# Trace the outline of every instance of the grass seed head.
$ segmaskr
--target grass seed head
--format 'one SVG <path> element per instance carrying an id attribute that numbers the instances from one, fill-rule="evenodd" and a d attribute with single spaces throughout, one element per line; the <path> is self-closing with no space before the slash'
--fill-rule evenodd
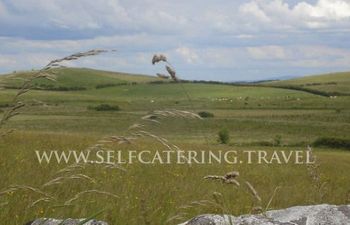
<path id="1" fill-rule="evenodd" d="M 239 176 L 239 172 L 237 171 L 234 171 L 226 173 L 224 177 L 226 178 L 224 179 L 228 179 L 237 178 Z"/>
<path id="2" fill-rule="evenodd" d="M 176 75 L 176 71 L 172 68 L 169 66 L 167 65 L 165 66 L 167 71 L 170 75 L 171 77 L 174 81 L 178 81 L 179 80 Z"/>
<path id="3" fill-rule="evenodd" d="M 161 54 L 155 54 L 152 59 L 152 63 L 153 65 L 159 62 L 164 61 L 162 62 L 167 62 L 167 57 L 165 55 Z"/>

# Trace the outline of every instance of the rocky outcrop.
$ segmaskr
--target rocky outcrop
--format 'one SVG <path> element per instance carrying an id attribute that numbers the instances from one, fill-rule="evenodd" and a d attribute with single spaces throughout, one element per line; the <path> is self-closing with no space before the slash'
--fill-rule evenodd
<path id="1" fill-rule="evenodd" d="M 215 215 L 209 214 L 205 215 L 201 215 L 179 225 L 350 225 L 350 205 L 337 206 L 322 204 L 324 205 L 302 206 L 298 206 L 285 209 L 268 211 L 264 214 L 252 215 L 245 215 L 236 217 L 228 215 Z"/>
<path id="2" fill-rule="evenodd" d="M 83 221 L 85 220 L 83 219 L 67 219 L 63 220 L 48 218 L 41 218 L 27 223 L 26 225 L 77 225 Z M 101 221 L 91 220 L 85 223 L 83 224 L 85 225 L 108 225 L 108 223 Z"/>

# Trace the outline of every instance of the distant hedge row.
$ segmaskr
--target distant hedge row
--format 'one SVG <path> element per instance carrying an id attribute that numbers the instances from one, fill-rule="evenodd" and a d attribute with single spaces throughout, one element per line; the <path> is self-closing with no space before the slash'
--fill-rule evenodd
<path id="1" fill-rule="evenodd" d="M 318 147 L 323 147 L 340 148 L 350 150 L 350 141 L 349 139 L 333 138 L 326 137 L 322 137 L 317 139 L 313 142 L 313 146 Z"/>
<path id="2" fill-rule="evenodd" d="M 49 84 L 40 84 L 35 86 L 31 88 L 34 90 L 39 90 L 56 91 L 77 91 L 86 90 L 87 88 L 79 86 L 73 86 L 69 87 L 63 86 L 56 86 Z M 21 89 L 21 86 L 13 86 L 5 85 L 4 87 L 8 89 Z"/>
<path id="3" fill-rule="evenodd" d="M 36 90 L 40 90 L 57 91 L 76 91 L 87 90 L 87 88 L 83 87 L 75 86 L 69 87 L 61 86 L 45 87 L 41 86 L 39 87 L 35 87 L 32 89 Z"/>
<path id="4" fill-rule="evenodd" d="M 100 104 L 96 106 L 88 106 L 88 109 L 92 110 L 101 111 L 119 111 L 120 109 L 121 108 L 117 105 L 101 104 Z"/>
<path id="5" fill-rule="evenodd" d="M 306 92 L 313 94 L 327 97 L 334 96 L 340 96 L 349 95 L 345 93 L 335 92 L 326 92 L 318 90 L 307 88 L 301 86 L 289 85 L 281 85 L 277 86 L 268 86 L 271 87 L 286 89 L 294 90 Z"/>
<path id="6" fill-rule="evenodd" d="M 319 82 L 315 82 L 313 83 L 308 83 L 300 85 L 302 86 L 313 86 L 328 85 L 337 85 L 337 82 L 325 82 L 323 83 Z"/>
<path id="7" fill-rule="evenodd" d="M 139 83 L 136 82 L 122 82 L 118 83 L 111 83 L 99 84 L 95 86 L 96 89 L 100 89 L 105 88 L 118 86 L 131 85 L 135 85 Z"/>

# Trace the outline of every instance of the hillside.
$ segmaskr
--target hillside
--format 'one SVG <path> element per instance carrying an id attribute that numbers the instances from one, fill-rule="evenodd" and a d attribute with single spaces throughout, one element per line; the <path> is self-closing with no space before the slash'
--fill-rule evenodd
<path id="1" fill-rule="evenodd" d="M 127 73 L 111 72 L 98 70 L 83 68 L 60 68 L 58 69 L 53 69 L 52 71 L 56 76 L 56 82 L 44 79 L 39 79 L 34 82 L 35 89 L 54 90 L 82 90 L 94 88 L 101 88 L 111 86 L 123 85 L 124 84 L 141 83 L 158 80 L 158 78 L 144 75 L 128 74 Z M 4 75 L 0 77 L 0 81 L 5 87 L 10 88 L 18 88 L 27 76 L 28 77 L 36 71 L 31 71 L 29 72 L 21 72 Z"/>
<path id="2" fill-rule="evenodd" d="M 342 94 L 346 95 L 350 94 L 350 72 L 342 72 L 340 73 L 332 73 L 319 75 L 307 76 L 300 78 L 288 80 L 278 81 L 266 82 L 262 85 L 268 85 L 280 87 L 296 87 L 314 90 L 332 94 Z"/>
<path id="3" fill-rule="evenodd" d="M 199 110 L 206 108 L 216 109 L 220 110 L 225 109 L 298 109 L 309 108 L 318 109 L 322 108 L 333 109 L 348 107 L 348 97 L 334 99 L 326 98 L 321 94 L 294 88 L 287 87 L 273 83 L 258 84 L 254 85 L 248 84 L 223 84 L 216 82 L 186 82 L 181 84 L 175 83 L 160 83 L 151 81 L 160 81 L 158 78 L 150 76 L 118 73 L 88 69 L 74 68 L 64 68 L 53 71 L 57 74 L 57 82 L 42 79 L 35 82 L 34 90 L 26 94 L 22 99 L 36 99 L 32 104 L 37 104 L 37 101 L 46 103 L 46 105 L 57 106 L 63 106 L 62 110 L 65 111 L 65 107 L 69 106 L 71 110 L 81 111 L 95 106 L 102 103 L 120 106 L 124 110 L 128 110 L 132 111 L 145 109 L 145 106 L 149 110 L 159 107 L 166 108 L 174 107 L 188 109 L 188 105 Z M 17 73 L 0 77 L 5 85 L 5 89 L 1 90 L 0 101 L 0 107 L 8 105 L 8 99 L 17 92 L 16 88 L 20 87 L 24 77 L 31 73 Z M 58 109 L 54 108 L 56 113 Z"/>
<path id="4" fill-rule="evenodd" d="M 125 85 L 127 84 L 146 83 L 154 81 L 160 81 L 160 79 L 152 76 L 114 72 L 105 71 L 85 68 L 59 68 L 52 71 L 56 76 L 57 81 L 55 82 L 44 79 L 39 79 L 34 82 L 34 89 L 62 91 L 72 91 L 96 89 Z M 313 94 L 328 96 L 335 95 L 350 95 L 350 72 L 343 72 L 341 73 L 334 73 L 319 75 L 307 76 L 300 78 L 287 80 L 263 82 L 258 84 L 260 86 L 288 89 L 299 91 L 309 92 Z M 15 89 L 20 87 L 26 77 L 28 77 L 36 71 L 31 71 L 29 72 L 19 72 L 0 76 L 0 83 L 6 88 L 11 89 Z M 249 86 L 249 84 L 240 84 L 240 86 Z M 219 82 L 215 84 L 220 84 Z"/>
<path id="5" fill-rule="evenodd" d="M 237 216 L 254 203 L 245 186 L 240 188 L 202 179 L 209 174 L 223 175 L 234 169 L 243 175 L 237 179 L 244 185 L 245 180 L 252 182 L 262 199 L 269 200 L 277 187 L 281 187 L 271 203 L 271 208 L 282 208 L 294 205 L 303 205 L 313 201 L 313 192 L 317 203 L 346 204 L 350 183 L 348 172 L 350 168 L 349 146 L 350 134 L 350 96 L 327 97 L 305 91 L 282 87 L 260 86 L 256 84 L 222 84 L 213 82 L 149 83 L 157 78 L 84 69 L 63 69 L 57 71 L 57 82 L 39 81 L 41 89 L 27 92 L 18 99 L 25 104 L 16 115 L 6 122 L 1 131 L 13 131 L 0 140 L 0 164 L 3 171 L 10 171 L 10 174 L 0 173 L 0 188 L 3 193 L 10 187 L 11 193 L 2 195 L 0 203 L 8 201 L 8 205 L 0 209 L 0 220 L 7 224 L 14 224 L 8 217 L 15 218 L 23 212 L 29 212 L 25 219 L 20 218 L 16 224 L 24 224 L 29 218 L 48 217 L 43 213 L 38 214 L 38 210 L 55 209 L 52 215 L 61 219 L 67 215 L 78 218 L 86 217 L 86 213 L 78 214 L 78 206 L 83 205 L 85 212 L 94 213 L 106 208 L 113 209 L 108 220 L 112 224 L 143 224 L 138 213 L 144 209 L 134 206 L 142 202 L 146 203 L 146 214 L 158 219 L 152 224 L 162 224 L 186 205 L 191 217 L 200 213 L 191 207 L 193 202 L 203 203 L 212 201 L 213 192 L 220 193 L 219 201 L 226 199 L 225 207 Z M 70 164 L 40 163 L 35 159 L 37 152 L 52 151 L 60 153 L 76 150 L 80 159 L 81 152 L 95 153 L 105 151 L 108 155 L 111 150 L 111 160 L 117 159 L 120 151 L 123 159 L 130 151 L 147 152 L 146 160 L 158 151 L 162 157 L 169 152 L 195 152 L 199 157 L 208 151 L 216 154 L 237 151 L 237 164 L 220 163 L 190 164 L 158 162 L 151 164 L 117 162 L 115 167 L 107 161 L 103 164 Z M 327 194 L 319 201 L 319 192 L 314 192 L 314 184 L 308 166 L 290 162 L 282 165 L 277 162 L 261 164 L 256 161 L 256 151 L 263 152 L 272 160 L 277 151 L 282 160 L 282 154 L 306 150 L 308 145 L 312 145 L 322 173 L 322 181 L 327 181 Z M 9 88 L 0 90 L 0 118 L 12 109 L 12 100 L 19 90 Z M 41 195 L 30 190 L 13 191 L 11 184 L 25 184 L 31 187 L 37 187 L 59 200 L 40 201 Z M 9 84 L 19 86 L 20 79 L 29 75 L 17 73 L 1 78 Z M 117 201 L 94 190 L 119 195 Z M 247 162 L 246 151 L 253 152 L 253 164 Z M 230 138 L 225 145 L 221 140 L 222 132 Z M 57 207 L 72 199 L 72 204 L 66 207 Z M 199 119 L 192 115 L 212 115 Z M 138 85 L 119 85 L 136 81 Z M 212 211 L 222 210 L 215 205 Z M 304 83 L 314 82 L 313 77 Z M 73 88 L 65 91 L 62 87 Z M 159 214 L 159 208 L 165 211 Z M 73 199 L 82 194 L 80 199 Z M 56 92 L 55 87 L 62 88 Z M 100 84 L 105 88 L 97 88 Z"/>

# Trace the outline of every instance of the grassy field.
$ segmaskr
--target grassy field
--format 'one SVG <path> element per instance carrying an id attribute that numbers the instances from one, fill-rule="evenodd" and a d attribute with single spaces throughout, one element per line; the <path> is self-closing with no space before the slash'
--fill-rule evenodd
<path id="1" fill-rule="evenodd" d="M 349 72 L 342 72 L 338 73 L 333 73 L 321 75 L 311 76 L 306 76 L 301 78 L 289 80 L 282 81 L 278 81 L 268 82 L 264 84 L 270 84 L 274 86 L 282 86 L 289 85 L 302 87 L 307 88 L 314 90 L 324 91 L 329 93 L 336 92 L 344 94 L 350 94 L 349 86 L 350 84 L 349 78 L 350 74 Z"/>
<path id="2" fill-rule="evenodd" d="M 159 80 L 153 77 L 129 75 L 85 69 L 65 69 L 56 71 L 58 82 L 39 81 L 35 84 L 37 88 L 20 97 L 26 105 L 21 114 L 11 119 L 3 128 L 14 132 L 0 139 L 0 181 L 0 220 L 7 224 L 20 224 L 38 217 L 87 217 L 104 209 L 97 217 L 114 225 L 165 224 L 176 224 L 201 213 L 228 213 L 236 215 L 252 212 L 252 208 L 258 204 L 243 183 L 248 180 L 256 189 L 262 200 L 260 204 L 264 210 L 275 190 L 279 187 L 268 209 L 275 209 L 298 205 L 323 203 L 345 204 L 350 202 L 350 153 L 349 149 L 329 147 L 314 147 L 314 153 L 320 166 L 316 170 L 320 180 L 319 184 L 310 176 L 310 169 L 305 165 L 291 164 L 218 164 L 182 165 L 174 164 L 154 165 L 136 164 L 122 165 L 122 169 L 89 164 L 67 171 L 57 172 L 67 166 L 55 163 L 39 164 L 35 154 L 35 150 L 82 151 L 111 135 L 131 136 L 130 125 L 137 123 L 145 125 L 142 129 L 166 140 L 184 150 L 205 151 L 234 150 L 240 153 L 249 150 L 264 150 L 271 154 L 275 151 L 287 151 L 304 150 L 318 138 L 331 138 L 350 139 L 350 96 L 326 97 L 302 91 L 271 87 L 238 86 L 214 84 L 172 83 L 158 84 L 149 82 Z M 345 74 L 310 77 L 298 80 L 276 82 L 272 85 L 304 85 L 314 83 L 323 84 L 307 86 L 323 91 L 348 93 L 350 85 L 350 76 Z M 21 81 L 18 77 L 26 77 L 25 72 L 0 77 L 0 81 L 8 88 L 0 90 L 0 113 L 9 108 L 10 100 L 17 92 Z M 213 118 L 195 119 L 180 117 L 157 117 L 159 124 L 141 119 L 154 110 L 176 110 L 194 112 L 207 111 L 214 114 Z M 132 144 L 107 143 L 108 148 L 121 151 L 136 150 L 166 150 L 164 145 L 150 137 L 132 140 Z M 202 179 L 207 175 L 223 175 L 233 170 L 240 171 L 240 187 Z M 217 133 L 226 128 L 230 134 L 230 143 L 225 145 L 217 142 Z M 48 194 L 48 196 L 27 189 L 4 191 L 14 184 L 35 187 Z M 97 111 L 93 108 L 102 104 L 119 107 L 120 111 Z M 77 194 L 87 190 L 98 190 L 104 193 L 83 193 L 69 205 L 65 204 Z M 60 177 L 66 177 L 55 185 L 44 185 L 48 181 Z M 87 176 L 74 179 L 66 178 L 75 174 Z M 319 190 L 316 185 L 326 182 L 325 189 Z M 57 90 L 57 87 L 81 87 L 74 89 Z"/>

